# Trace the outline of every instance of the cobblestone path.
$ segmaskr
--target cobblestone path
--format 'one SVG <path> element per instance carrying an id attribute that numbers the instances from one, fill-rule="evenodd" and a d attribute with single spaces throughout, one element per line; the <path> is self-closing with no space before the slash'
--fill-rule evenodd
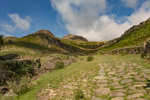
<path id="1" fill-rule="evenodd" d="M 116 65 L 112 65 L 111 63 L 105 63 L 103 64 L 99 64 L 100 68 L 99 75 L 95 77 L 94 81 L 95 80 L 97 87 L 94 91 L 94 92 L 93 96 L 91 100 L 150 100 L 149 91 L 150 90 L 148 81 L 150 78 L 150 70 L 148 69 L 146 69 L 142 66 L 140 66 L 135 63 L 116 63 Z"/>

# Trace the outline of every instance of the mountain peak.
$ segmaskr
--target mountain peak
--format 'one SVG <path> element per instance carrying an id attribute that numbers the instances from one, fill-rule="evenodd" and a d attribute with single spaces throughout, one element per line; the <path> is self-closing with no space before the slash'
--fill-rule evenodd
<path id="1" fill-rule="evenodd" d="M 81 36 L 75 35 L 68 33 L 70 34 L 68 34 L 61 39 L 63 39 L 76 41 L 84 42 L 88 42 L 89 41 L 85 38 Z"/>
<path id="2" fill-rule="evenodd" d="M 39 29 L 36 33 L 38 34 L 41 33 L 49 35 L 52 37 L 55 37 L 53 33 L 48 30 L 42 29 L 40 31 Z"/>

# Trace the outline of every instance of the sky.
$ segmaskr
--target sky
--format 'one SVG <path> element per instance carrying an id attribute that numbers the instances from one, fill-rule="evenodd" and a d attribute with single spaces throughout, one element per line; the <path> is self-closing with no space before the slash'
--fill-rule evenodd
<path id="1" fill-rule="evenodd" d="M 147 20 L 150 16 L 150 0 L 0 0 L 0 34 L 4 35 L 5 36 L 9 36 L 22 37 L 35 32 L 41 29 L 45 29 L 49 30 L 57 37 L 62 37 L 69 33 L 86 37 L 89 41 L 103 41 L 110 40 L 116 38 L 120 36 L 128 29 L 134 25 L 136 25 L 143 21 Z"/>

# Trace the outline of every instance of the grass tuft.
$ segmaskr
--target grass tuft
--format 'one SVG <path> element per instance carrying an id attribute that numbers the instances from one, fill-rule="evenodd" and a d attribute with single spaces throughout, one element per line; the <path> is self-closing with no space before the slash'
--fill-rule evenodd
<path id="1" fill-rule="evenodd" d="M 55 64 L 55 69 L 63 69 L 64 67 L 64 62 L 62 61 L 56 61 Z"/>
<path id="2" fill-rule="evenodd" d="M 94 57 L 90 56 L 88 56 L 87 59 L 87 61 L 93 61 Z"/>

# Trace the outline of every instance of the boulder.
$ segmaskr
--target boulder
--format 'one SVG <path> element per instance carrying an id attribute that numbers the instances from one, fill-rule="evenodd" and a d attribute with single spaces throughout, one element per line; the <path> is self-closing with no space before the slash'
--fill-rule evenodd
<path id="1" fill-rule="evenodd" d="M 58 61 L 63 61 L 65 66 L 68 66 L 72 63 L 76 62 L 76 58 L 73 56 L 71 57 L 67 58 L 69 59 L 64 59 L 60 57 L 55 57 L 49 60 L 45 63 L 44 62 L 43 68 L 44 72 L 48 70 L 54 70 L 55 68 L 55 63 Z"/>

